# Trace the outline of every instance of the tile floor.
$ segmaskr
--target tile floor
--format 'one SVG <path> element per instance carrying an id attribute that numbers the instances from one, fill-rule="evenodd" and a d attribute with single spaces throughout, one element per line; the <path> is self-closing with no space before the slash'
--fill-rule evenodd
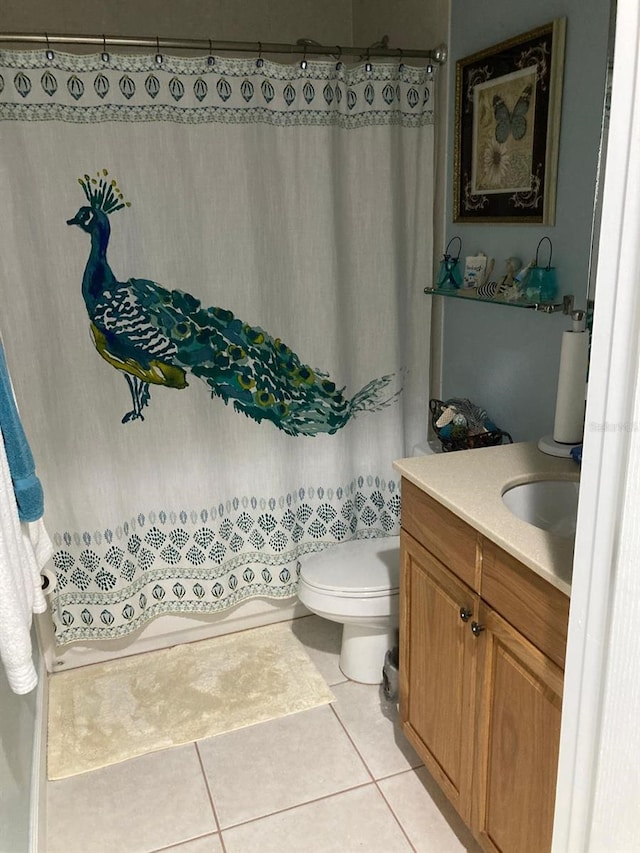
<path id="1" fill-rule="evenodd" d="M 48 784 L 47 853 L 254 853 L 306 853 L 366 851 L 370 853 L 455 853 L 480 850 L 445 799 L 398 728 L 396 704 L 385 699 L 381 688 L 347 681 L 338 668 L 340 626 L 312 615 L 292 622 L 290 626 L 334 692 L 336 703 L 135 759 L 113 766 Z"/>

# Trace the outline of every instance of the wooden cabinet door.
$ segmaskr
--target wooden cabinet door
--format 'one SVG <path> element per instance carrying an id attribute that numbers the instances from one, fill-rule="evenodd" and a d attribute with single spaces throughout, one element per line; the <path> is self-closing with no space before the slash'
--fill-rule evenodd
<path id="1" fill-rule="evenodd" d="M 503 853 L 546 853 L 551 847 L 560 729 L 563 676 L 562 670 L 494 611 L 482 602 L 478 621 L 485 629 L 475 638 L 478 645 L 478 724 L 476 730 L 476 754 L 474 760 L 474 800 L 472 828 L 485 850 Z"/>
<path id="2" fill-rule="evenodd" d="M 470 621 L 478 616 L 479 598 L 430 553 L 403 530 L 401 538 L 400 677 L 399 691 L 400 713 L 404 732 L 446 794 L 466 822 L 471 816 L 471 772 L 475 691 L 475 659 L 477 643 L 470 630 Z"/>

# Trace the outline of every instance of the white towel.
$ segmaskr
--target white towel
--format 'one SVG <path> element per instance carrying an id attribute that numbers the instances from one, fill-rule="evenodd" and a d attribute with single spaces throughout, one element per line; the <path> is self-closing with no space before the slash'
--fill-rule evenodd
<path id="1" fill-rule="evenodd" d="M 0 433 L 0 658 L 5 668 L 8 682 L 14 693 L 21 694 L 30 692 L 37 685 L 37 676 L 32 657 L 31 632 L 32 614 L 46 611 L 47 605 L 42 591 L 40 572 L 52 553 L 52 546 L 41 519 L 28 523 L 20 522 L 4 444 Z"/>

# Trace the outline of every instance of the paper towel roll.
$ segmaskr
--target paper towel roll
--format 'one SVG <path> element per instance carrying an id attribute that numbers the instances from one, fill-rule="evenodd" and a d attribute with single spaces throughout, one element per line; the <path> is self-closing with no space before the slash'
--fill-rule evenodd
<path id="1" fill-rule="evenodd" d="M 578 444 L 583 440 L 586 380 L 588 365 L 589 333 L 585 332 L 564 331 L 562 341 L 553 437 L 556 442 L 570 444 Z"/>
<path id="2" fill-rule="evenodd" d="M 42 581 L 42 589 L 45 596 L 48 596 L 52 594 L 56 588 L 57 582 L 55 571 L 45 568 L 41 570 L 40 574 Z"/>

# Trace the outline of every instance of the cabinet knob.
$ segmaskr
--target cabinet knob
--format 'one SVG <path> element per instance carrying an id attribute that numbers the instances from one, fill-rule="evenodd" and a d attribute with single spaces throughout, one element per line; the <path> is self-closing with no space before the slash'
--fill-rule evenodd
<path id="1" fill-rule="evenodd" d="M 459 611 L 459 614 L 462 621 L 467 622 L 473 614 L 471 610 L 462 606 Z"/>
<path id="2" fill-rule="evenodd" d="M 474 636 L 478 637 L 479 636 L 481 632 L 485 630 L 485 626 L 482 625 L 474 621 L 471 625 L 471 630 L 474 635 Z"/>

